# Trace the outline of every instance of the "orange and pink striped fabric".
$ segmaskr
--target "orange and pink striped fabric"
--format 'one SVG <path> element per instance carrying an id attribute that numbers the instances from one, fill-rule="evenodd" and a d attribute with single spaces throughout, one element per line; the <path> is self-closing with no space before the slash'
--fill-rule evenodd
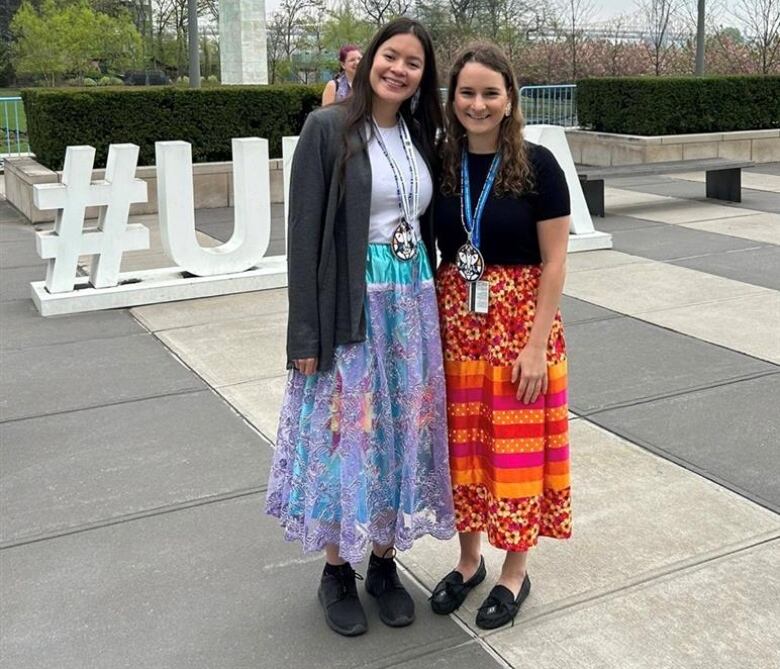
<path id="1" fill-rule="evenodd" d="M 451 471 L 454 485 L 481 485 L 487 488 L 495 498 L 516 498 L 542 495 L 546 487 L 561 491 L 569 487 L 569 458 L 566 360 L 549 367 L 548 394 L 539 397 L 534 404 L 526 405 L 516 399 L 516 385 L 511 383 L 511 367 L 493 367 L 484 361 L 448 362 L 445 366 L 447 390 Z"/>
<path id="2" fill-rule="evenodd" d="M 491 544 L 507 550 L 524 551 L 535 545 L 539 536 L 567 538 L 571 535 L 570 466 L 568 423 L 566 348 L 560 314 L 556 315 L 547 344 L 548 388 L 533 404 L 525 404 L 516 398 L 517 385 L 511 382 L 512 363 L 525 345 L 533 324 L 540 269 L 536 266 L 487 266 L 483 279 L 490 283 L 490 307 L 488 315 L 474 314 L 466 309 L 465 284 L 451 264 L 439 267 L 437 286 L 445 365 L 449 447 L 457 526 L 460 532 L 486 531 Z"/>

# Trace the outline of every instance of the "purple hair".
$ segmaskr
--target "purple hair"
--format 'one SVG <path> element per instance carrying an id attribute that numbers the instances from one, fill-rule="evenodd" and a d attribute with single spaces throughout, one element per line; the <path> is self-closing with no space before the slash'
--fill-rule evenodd
<path id="1" fill-rule="evenodd" d="M 353 51 L 360 51 L 359 47 L 353 44 L 349 44 L 341 47 L 339 51 L 339 62 L 343 64 L 346 60 L 349 53 Z"/>

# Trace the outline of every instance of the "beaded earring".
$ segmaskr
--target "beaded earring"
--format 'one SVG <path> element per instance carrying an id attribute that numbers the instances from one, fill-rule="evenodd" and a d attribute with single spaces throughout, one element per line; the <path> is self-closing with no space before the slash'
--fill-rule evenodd
<path id="1" fill-rule="evenodd" d="M 420 92 L 419 87 L 411 98 L 410 107 L 411 112 L 413 115 L 416 111 L 419 104 L 420 96 Z"/>

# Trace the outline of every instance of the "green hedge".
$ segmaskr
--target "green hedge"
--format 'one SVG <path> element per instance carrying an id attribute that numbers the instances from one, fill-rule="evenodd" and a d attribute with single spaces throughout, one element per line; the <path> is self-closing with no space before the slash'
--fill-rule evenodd
<path id="1" fill-rule="evenodd" d="M 578 120 L 581 126 L 598 131 L 626 134 L 653 135 L 695 133 L 780 128 L 780 76 L 731 76 L 698 78 L 688 77 L 599 78 L 577 81 Z"/>
<path id="2" fill-rule="evenodd" d="M 96 148 L 96 166 L 105 166 L 109 143 L 134 143 L 140 146 L 139 165 L 151 165 L 155 163 L 154 142 L 166 140 L 183 140 L 192 143 L 193 162 L 205 162 L 231 160 L 231 138 L 256 136 L 268 139 L 271 157 L 281 157 L 281 137 L 298 134 L 308 113 L 320 103 L 322 86 L 285 85 L 281 86 L 227 86 L 197 90 L 177 87 L 26 89 L 21 92 L 27 117 L 31 149 L 41 163 L 52 169 L 62 169 L 67 145 L 90 145 Z"/>

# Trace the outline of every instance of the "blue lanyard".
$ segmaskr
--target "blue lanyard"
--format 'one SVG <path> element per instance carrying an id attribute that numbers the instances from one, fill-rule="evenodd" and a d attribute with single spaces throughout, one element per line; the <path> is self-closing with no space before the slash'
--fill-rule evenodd
<path id="1" fill-rule="evenodd" d="M 501 161 L 501 156 L 499 152 L 495 154 L 475 209 L 472 213 L 469 169 L 468 164 L 468 153 L 465 147 L 462 152 L 461 173 L 461 217 L 463 226 L 466 231 L 469 242 L 478 249 L 480 241 L 481 220 L 487 200 L 492 190 Z"/>

